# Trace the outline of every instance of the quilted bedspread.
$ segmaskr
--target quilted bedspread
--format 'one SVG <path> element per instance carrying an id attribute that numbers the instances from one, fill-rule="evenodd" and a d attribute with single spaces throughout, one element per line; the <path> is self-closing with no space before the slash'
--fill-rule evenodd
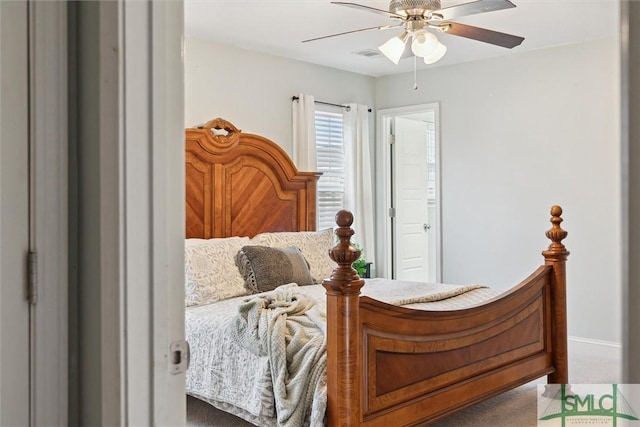
<path id="1" fill-rule="evenodd" d="M 274 296 L 262 294 L 234 298 L 202 306 L 186 308 L 186 336 L 191 348 L 191 360 L 186 379 L 187 393 L 259 426 L 323 426 L 326 406 L 326 381 L 324 368 L 326 361 L 325 343 L 321 319 L 326 310 L 325 289 L 320 285 L 299 287 L 294 285 L 284 285 L 272 292 L 282 292 L 274 298 L 281 301 L 270 306 L 275 310 L 259 315 L 271 304 L 268 300 Z M 388 303 L 421 309 L 438 310 L 458 309 L 481 303 L 498 295 L 499 291 L 477 285 L 462 286 L 396 281 L 390 282 L 386 279 L 367 279 L 362 294 Z M 286 360 L 292 361 L 296 352 L 304 347 L 304 352 L 298 355 L 297 366 L 286 366 Z M 284 313 L 292 314 L 293 323 L 280 322 L 288 316 L 277 316 Z M 243 330 L 251 322 L 263 322 L 260 334 L 255 323 Z M 291 343 L 295 333 L 297 337 L 287 353 L 286 344 Z M 315 349 L 304 344 L 313 341 Z M 302 377 L 309 374 L 316 379 Z"/>

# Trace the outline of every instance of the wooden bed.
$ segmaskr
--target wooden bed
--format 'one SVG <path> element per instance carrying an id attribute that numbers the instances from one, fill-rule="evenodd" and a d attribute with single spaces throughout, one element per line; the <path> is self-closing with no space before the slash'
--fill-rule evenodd
<path id="1" fill-rule="evenodd" d="M 556 205 L 551 210 L 551 229 L 545 233 L 552 243 L 543 253 L 544 264 L 509 291 L 488 303 L 457 311 L 429 311 L 401 308 L 358 295 L 364 283 L 350 266 L 360 255 L 350 244 L 352 215 L 342 210 L 337 216 L 339 244 L 330 251 L 338 265 L 331 277 L 323 282 L 327 295 L 327 417 L 329 426 L 404 426 L 423 425 L 545 375 L 550 383 L 568 383 L 565 262 L 569 253 L 561 242 L 568 234 L 560 227 L 562 210 Z M 275 143 L 261 136 L 243 133 L 226 120 L 215 119 L 203 126 L 186 130 L 186 173 L 187 237 L 203 238 L 237 236 L 253 236 L 264 231 L 303 231 L 315 229 L 315 205 L 317 173 L 297 171 L 287 154 Z M 221 130 L 223 134 L 214 135 L 213 130 Z"/>

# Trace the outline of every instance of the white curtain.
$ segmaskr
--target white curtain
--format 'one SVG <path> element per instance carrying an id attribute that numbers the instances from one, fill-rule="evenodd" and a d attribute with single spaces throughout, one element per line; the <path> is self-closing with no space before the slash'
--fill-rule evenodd
<path id="1" fill-rule="evenodd" d="M 317 171 L 316 150 L 315 109 L 313 95 L 299 94 L 298 99 L 292 102 L 293 134 L 293 160 L 299 171 Z"/>
<path id="2" fill-rule="evenodd" d="M 374 207 L 372 177 L 372 161 L 369 134 L 369 117 L 370 113 L 366 105 L 350 104 L 344 115 L 344 123 L 345 175 L 345 208 L 351 211 L 354 215 L 353 227 L 356 233 L 352 239 L 361 245 L 368 261 L 372 261 L 375 255 L 374 216 Z"/>

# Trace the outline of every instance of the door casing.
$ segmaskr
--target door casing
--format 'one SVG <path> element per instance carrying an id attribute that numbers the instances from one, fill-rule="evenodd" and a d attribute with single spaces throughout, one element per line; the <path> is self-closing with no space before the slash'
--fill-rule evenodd
<path id="1" fill-rule="evenodd" d="M 442 248 L 441 223 L 440 148 L 439 103 L 432 103 L 377 110 L 376 178 L 377 197 L 376 202 L 376 211 L 379 213 L 376 232 L 379 239 L 376 256 L 378 263 L 377 275 L 381 277 L 393 277 L 393 258 L 394 254 L 393 247 L 393 225 L 389 210 L 394 207 L 393 203 L 392 178 L 393 180 L 392 165 L 393 160 L 388 135 L 390 134 L 389 123 L 393 117 L 410 115 L 433 111 L 435 118 L 436 146 L 436 182 L 435 197 L 436 201 L 434 230 L 436 241 L 435 277 L 437 282 L 442 281 Z"/>

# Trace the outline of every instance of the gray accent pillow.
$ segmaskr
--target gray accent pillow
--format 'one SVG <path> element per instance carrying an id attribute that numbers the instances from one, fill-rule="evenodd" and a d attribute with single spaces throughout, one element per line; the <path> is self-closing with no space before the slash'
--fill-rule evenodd
<path id="1" fill-rule="evenodd" d="M 295 283 L 301 286 L 310 285 L 314 283 L 309 269 L 309 265 L 299 249 L 295 247 L 274 248 L 265 246 L 243 246 L 236 255 L 235 262 L 244 280 L 245 286 L 249 294 L 253 294 L 272 290 L 281 285 L 291 283 Z"/>

